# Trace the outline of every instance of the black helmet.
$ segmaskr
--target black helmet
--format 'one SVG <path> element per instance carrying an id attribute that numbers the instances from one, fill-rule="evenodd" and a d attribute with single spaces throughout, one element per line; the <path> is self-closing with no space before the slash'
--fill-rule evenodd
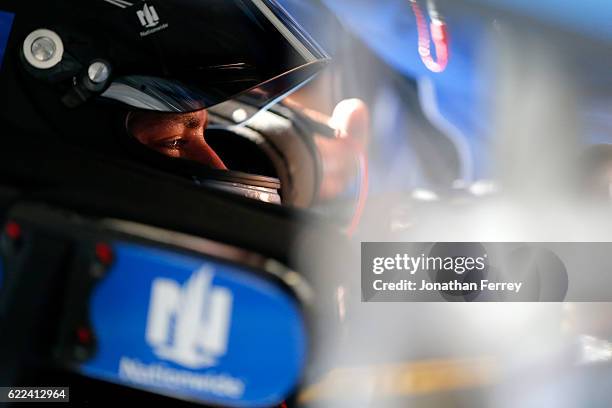
<path id="1" fill-rule="evenodd" d="M 138 109 L 172 112 L 188 112 L 210 107 L 237 96 L 248 98 L 254 105 L 263 106 L 298 86 L 318 72 L 327 59 L 326 55 L 274 0 L 236 0 L 200 1 L 188 0 L 156 1 L 96 0 L 84 1 L 58 0 L 41 2 L 18 1 L 11 7 L 17 14 L 10 41 L 20 46 L 23 65 L 33 75 L 62 91 L 65 104 L 74 106 L 96 96 L 121 102 Z"/>
<path id="2" fill-rule="evenodd" d="M 237 185 L 249 195 L 254 190 L 277 190 L 280 186 L 273 173 L 249 175 L 249 166 L 222 171 L 208 169 L 141 149 L 125 139 L 127 111 L 138 110 L 174 113 L 184 113 L 207 109 L 227 111 L 224 102 L 233 103 L 237 101 L 249 108 L 242 110 L 240 121 L 244 121 L 305 83 L 326 65 L 328 56 L 274 0 L 223 0 L 205 1 L 183 0 L 162 1 L 110 0 L 54 0 L 38 2 L 4 0 L 0 9 L 12 17 L 10 30 L 0 31 L 0 44 L 9 36 L 0 75 L 0 122 L 18 129 L 59 138 L 105 155 L 140 160 L 156 168 L 203 180 L 220 181 L 224 187 Z"/>

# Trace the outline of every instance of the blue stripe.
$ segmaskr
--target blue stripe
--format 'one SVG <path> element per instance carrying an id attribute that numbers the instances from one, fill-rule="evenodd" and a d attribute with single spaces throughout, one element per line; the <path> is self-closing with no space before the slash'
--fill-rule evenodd
<path id="1" fill-rule="evenodd" d="M 0 11 L 0 68 L 3 62 L 7 44 L 13 21 L 14 14 L 6 12 Z"/>

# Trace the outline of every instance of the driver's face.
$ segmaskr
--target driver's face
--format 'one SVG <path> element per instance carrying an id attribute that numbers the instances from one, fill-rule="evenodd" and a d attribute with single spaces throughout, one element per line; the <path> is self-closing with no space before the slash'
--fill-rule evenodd
<path id="1" fill-rule="evenodd" d="M 222 160 L 207 143 L 205 139 L 205 130 L 208 123 L 208 113 L 204 110 L 196 112 L 183 114 L 176 114 L 145 112 L 131 112 L 128 118 L 128 130 L 140 143 L 158 152 L 170 157 L 186 159 L 200 163 L 216 169 L 227 169 Z"/>

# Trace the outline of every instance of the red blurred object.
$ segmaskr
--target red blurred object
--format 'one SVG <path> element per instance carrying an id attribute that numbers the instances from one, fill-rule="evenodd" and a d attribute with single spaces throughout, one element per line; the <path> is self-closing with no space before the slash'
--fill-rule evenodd
<path id="1" fill-rule="evenodd" d="M 109 265 L 112 262 L 113 258 L 113 253 L 112 249 L 108 244 L 102 243 L 97 243 L 95 249 L 96 256 L 98 260 L 98 261 L 105 265 Z"/>
<path id="2" fill-rule="evenodd" d="M 412 9 L 416 19 L 418 35 L 418 51 L 425 66 L 431 71 L 435 73 L 443 72 L 447 67 L 449 59 L 449 46 L 448 33 L 446 24 L 439 16 L 433 7 L 433 2 L 431 7 L 433 11 L 430 10 L 431 23 L 428 27 L 425 17 L 417 0 L 411 0 Z M 433 58 L 430 48 L 431 46 L 430 34 L 434 44 L 437 61 Z"/>
<path id="3" fill-rule="evenodd" d="M 90 343 L 92 339 L 92 334 L 91 332 L 88 328 L 82 327 L 77 330 L 77 338 L 80 344 L 88 344 Z"/>
<path id="4" fill-rule="evenodd" d="M 6 224 L 5 228 L 5 232 L 8 237 L 12 240 L 17 240 L 21 237 L 22 233 L 21 226 L 17 223 L 13 221 L 11 221 Z"/>

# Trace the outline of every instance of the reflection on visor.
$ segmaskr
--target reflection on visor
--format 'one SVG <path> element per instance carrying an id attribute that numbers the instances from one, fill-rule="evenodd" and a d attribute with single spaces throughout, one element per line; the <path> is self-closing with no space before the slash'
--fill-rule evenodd
<path id="1" fill-rule="evenodd" d="M 231 118 L 237 125 L 245 123 L 258 113 L 266 110 L 273 105 L 279 102 L 305 85 L 315 76 L 318 69 L 318 64 L 313 64 L 298 70 L 285 74 L 284 78 L 269 81 L 234 98 L 209 108 L 209 112 L 225 118 Z M 235 110 L 236 102 L 240 102 L 242 114 L 238 115 L 234 114 Z M 287 88 L 290 84 L 296 83 L 293 87 Z M 309 76 L 304 75 L 308 75 L 309 71 L 313 73 Z"/>
<path id="2" fill-rule="evenodd" d="M 277 190 L 278 189 L 268 188 L 245 184 L 218 180 L 203 180 L 202 184 L 219 190 L 228 192 L 259 201 L 281 205 L 281 198 Z"/>
<path id="3" fill-rule="evenodd" d="M 181 82 L 151 77 L 141 76 L 134 76 L 121 79 L 112 83 L 102 96 L 111 99 L 118 101 L 139 109 L 166 112 L 190 112 L 200 110 L 214 103 L 214 99 L 194 89 L 190 89 Z"/>

